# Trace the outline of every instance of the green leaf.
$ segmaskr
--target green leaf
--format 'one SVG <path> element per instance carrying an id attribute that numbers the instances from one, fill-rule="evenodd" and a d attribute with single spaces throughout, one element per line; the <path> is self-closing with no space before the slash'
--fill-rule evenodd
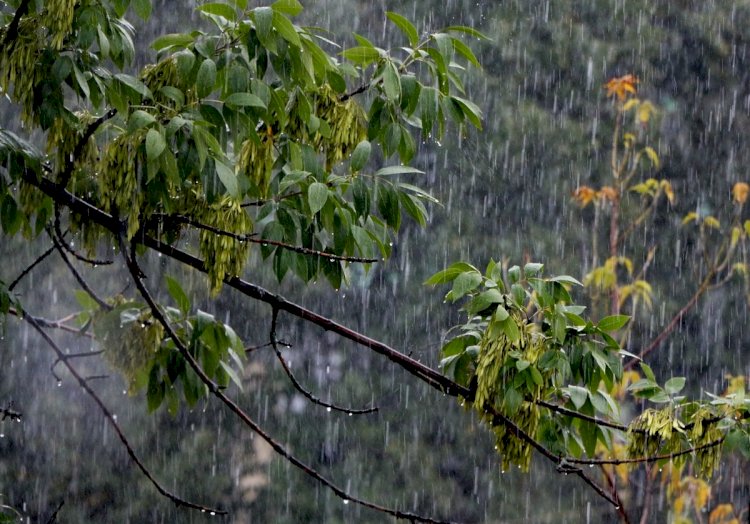
<path id="1" fill-rule="evenodd" d="M 443 29 L 443 31 L 448 32 L 458 32 L 470 35 L 481 40 L 490 40 L 487 36 L 475 29 L 467 26 L 459 25 L 455 25 L 453 26 L 449 26 Z"/>
<path id="2" fill-rule="evenodd" d="M 216 160 L 215 163 L 216 172 L 220 180 L 230 195 L 235 197 L 239 197 L 239 188 L 237 175 L 232 168 L 220 161 Z"/>
<path id="3" fill-rule="evenodd" d="M 408 19 L 397 13 L 388 11 L 386 14 L 387 18 L 397 26 L 407 38 L 411 47 L 416 47 L 418 43 L 418 32 L 416 28 Z"/>
<path id="4" fill-rule="evenodd" d="M 196 80 L 196 90 L 198 97 L 202 98 L 208 96 L 214 89 L 216 81 L 216 65 L 214 61 L 208 58 L 201 63 L 201 64 L 198 70 Z"/>
<path id="5" fill-rule="evenodd" d="M 500 292 L 497 289 L 493 288 L 479 294 L 471 300 L 466 308 L 470 316 L 472 316 L 485 310 L 495 304 L 503 303 L 503 298 Z M 501 322 L 501 326 L 505 331 L 505 324 L 509 321 L 515 325 L 511 317 L 505 320 L 506 321 Z"/>
<path id="6" fill-rule="evenodd" d="M 277 10 L 275 10 L 273 14 L 273 25 L 277 32 L 288 42 L 298 48 L 302 46 L 298 33 L 294 26 L 286 16 Z"/>
<path id="7" fill-rule="evenodd" d="M 468 271 L 479 271 L 474 266 L 465 262 L 456 262 L 447 268 L 432 275 L 429 279 L 424 282 L 425 285 L 436 285 L 451 282 L 461 274 Z"/>
<path id="8" fill-rule="evenodd" d="M 424 135 L 428 135 L 430 133 L 438 115 L 439 99 L 439 94 L 436 88 L 430 87 L 423 87 L 419 95 L 420 117 L 422 121 L 422 131 Z"/>
<path id="9" fill-rule="evenodd" d="M 583 287 L 583 284 L 578 280 L 571 276 L 565 275 L 559 275 L 557 276 L 551 277 L 547 279 L 548 281 L 555 282 L 571 284 Z"/>
<path id="10" fill-rule="evenodd" d="M 286 14 L 291 16 L 295 16 L 299 14 L 303 9 L 303 7 L 298 0 L 278 0 L 272 4 L 271 8 L 275 11 Z"/>
<path id="11" fill-rule="evenodd" d="M 236 21 L 237 15 L 235 9 L 227 4 L 218 2 L 210 2 L 199 5 L 196 10 L 206 14 L 220 16 L 232 22 Z"/>
<path id="12" fill-rule="evenodd" d="M 127 129 L 130 134 L 135 131 L 153 123 L 156 122 L 156 118 L 151 114 L 139 109 L 140 110 L 136 110 L 129 116 L 128 121 Z"/>
<path id="13" fill-rule="evenodd" d="M 674 377 L 666 381 L 664 387 L 665 391 L 670 395 L 674 395 L 680 392 L 684 388 L 686 381 L 686 377 Z"/>
<path id="14" fill-rule="evenodd" d="M 149 18 L 152 10 L 151 0 L 131 0 L 131 5 L 136 13 L 141 19 L 146 20 Z"/>
<path id="15" fill-rule="evenodd" d="M 324 184 L 319 182 L 313 182 L 308 189 L 308 203 L 311 209 L 311 213 L 315 214 L 322 209 L 328 199 L 329 191 L 328 187 Z"/>
<path id="16" fill-rule="evenodd" d="M 540 263 L 527 263 L 524 267 L 524 274 L 526 278 L 534 276 L 540 273 L 543 269 L 544 265 Z"/>
<path id="17" fill-rule="evenodd" d="M 363 46 L 356 46 L 351 48 L 347 49 L 340 53 L 346 59 L 358 65 L 365 66 L 379 59 L 380 57 L 380 52 L 375 48 Z"/>
<path id="18" fill-rule="evenodd" d="M 400 205 L 397 193 L 390 185 L 382 184 L 378 186 L 378 191 L 377 200 L 378 210 L 385 221 L 389 226 L 395 230 L 398 230 L 401 220 Z"/>
<path id="19" fill-rule="evenodd" d="M 507 319 L 500 323 L 501 328 L 504 332 L 510 341 L 514 343 L 520 339 L 520 332 L 518 327 L 513 317 L 505 318 Z M 495 291 L 499 294 L 496 290 L 488 290 L 491 291 Z"/>
<path id="20" fill-rule="evenodd" d="M 167 275 L 165 278 L 166 279 L 167 289 L 170 295 L 175 302 L 182 313 L 186 314 L 190 311 L 191 305 L 190 299 L 188 297 L 177 280 Z"/>
<path id="21" fill-rule="evenodd" d="M 266 109 L 266 105 L 261 98 L 253 94 L 245 92 L 239 92 L 228 95 L 224 101 L 226 104 L 239 107 L 256 107 Z"/>
<path id="22" fill-rule="evenodd" d="M 645 363 L 646 362 L 641 361 L 639 364 L 644 374 L 650 381 L 655 383 L 656 381 L 655 376 L 650 366 Z"/>
<path id="23" fill-rule="evenodd" d="M 270 47 L 266 42 L 270 39 L 273 25 L 273 11 L 271 7 L 259 7 L 253 10 L 255 18 L 255 24 L 259 39 L 266 47 Z"/>
<path id="24" fill-rule="evenodd" d="M 135 91 L 142 96 L 146 98 L 153 98 L 152 93 L 144 83 L 138 79 L 130 75 L 120 73 L 115 75 L 113 77 L 126 86 Z"/>
<path id="25" fill-rule="evenodd" d="M 464 42 L 457 38 L 452 38 L 454 50 L 464 57 L 467 61 L 479 69 L 481 69 L 481 65 L 479 61 L 473 52 Z"/>
<path id="26" fill-rule="evenodd" d="M 400 76 L 394 63 L 389 61 L 384 65 L 383 76 L 383 85 L 386 96 L 392 103 L 399 103 L 401 95 L 401 89 Z"/>
<path id="27" fill-rule="evenodd" d="M 150 161 L 156 160 L 162 153 L 166 147 L 166 142 L 161 132 L 157 129 L 151 128 L 147 133 L 145 143 L 147 159 Z"/>
<path id="28" fill-rule="evenodd" d="M 14 198 L 10 194 L 6 193 L 3 198 L 0 204 L 0 224 L 7 235 L 12 236 L 18 232 L 23 222 L 21 213 Z"/>
<path id="29" fill-rule="evenodd" d="M 374 173 L 374 176 L 389 176 L 401 174 L 424 174 L 424 172 L 420 170 L 410 166 L 389 166 L 380 169 Z"/>
<path id="30" fill-rule="evenodd" d="M 350 167 L 353 173 L 359 171 L 366 165 L 371 153 L 371 145 L 369 141 L 363 139 L 356 147 L 351 156 Z"/>
<path id="31" fill-rule="evenodd" d="M 157 51 L 172 47 L 185 47 L 194 42 L 195 39 L 194 35 L 182 33 L 173 33 L 169 34 L 163 35 L 154 40 L 151 44 L 152 48 Z"/>
<path id="32" fill-rule="evenodd" d="M 451 99 L 460 106 L 463 113 L 477 129 L 482 129 L 482 111 L 477 105 L 470 101 L 456 96 L 451 97 Z"/>
<path id="33" fill-rule="evenodd" d="M 630 317 L 626 315 L 614 315 L 612 316 L 608 316 L 600 320 L 598 324 L 597 323 L 597 328 L 605 332 L 612 332 L 617 330 L 623 327 L 630 319 Z"/>
<path id="34" fill-rule="evenodd" d="M 562 388 L 563 392 L 568 394 L 569 398 L 576 408 L 580 410 L 586 402 L 589 397 L 589 393 L 587 389 L 579 386 L 572 385 Z"/>
<path id="35" fill-rule="evenodd" d="M 451 293 L 451 298 L 454 302 L 465 295 L 467 293 L 472 291 L 477 288 L 482 281 L 482 275 L 477 271 L 471 271 L 460 274 L 454 281 Z"/>

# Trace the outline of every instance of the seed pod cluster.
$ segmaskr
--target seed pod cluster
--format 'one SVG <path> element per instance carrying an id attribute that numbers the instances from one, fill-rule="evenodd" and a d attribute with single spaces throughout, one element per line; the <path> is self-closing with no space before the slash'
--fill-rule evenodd
<path id="1" fill-rule="evenodd" d="M 244 173 L 250 181 L 257 189 L 258 197 L 264 199 L 268 196 L 270 187 L 272 168 L 274 161 L 274 145 L 272 136 L 270 134 L 266 136 L 261 135 L 261 139 L 260 144 L 252 139 L 248 139 L 243 142 L 237 161 L 237 168 L 239 173 Z"/>
<path id="2" fill-rule="evenodd" d="M 41 73 L 36 66 L 37 59 L 44 44 L 37 35 L 37 29 L 39 22 L 36 17 L 27 16 L 22 18 L 18 26 L 18 34 L 6 45 L 0 51 L 0 92 L 7 93 L 13 92 L 13 97 L 21 107 L 21 116 L 23 121 L 28 124 L 35 124 L 34 105 L 34 89 L 40 79 L 39 77 Z M 0 41 L 4 41 L 6 36 L 6 31 L 0 31 Z"/>
<path id="3" fill-rule="evenodd" d="M 94 116 L 87 112 L 75 112 L 78 125 L 74 126 L 67 119 L 60 117 L 56 118 L 48 130 L 46 150 L 49 155 L 54 155 L 56 169 L 58 173 L 62 172 L 68 160 L 73 153 L 87 126 L 95 120 Z M 95 138 L 91 135 L 75 161 L 74 169 L 78 170 L 86 166 L 95 166 L 98 156 L 98 150 Z"/>
<path id="4" fill-rule="evenodd" d="M 660 449 L 665 445 L 670 449 L 680 449 L 680 435 L 684 433 L 682 423 L 674 415 L 674 411 L 671 406 L 661 410 L 648 408 L 630 423 L 628 431 L 628 445 L 627 452 L 629 457 L 636 458 L 647 456 L 653 456 L 659 453 Z"/>
<path id="5" fill-rule="evenodd" d="M 132 394 L 135 382 L 140 372 L 150 366 L 155 353 L 159 350 L 164 334 L 164 330 L 161 324 L 153 319 L 150 311 L 143 310 L 136 320 L 123 324 L 114 322 L 111 318 L 104 317 L 107 327 L 99 332 L 104 334 L 100 341 L 103 348 L 105 359 L 126 379 Z"/>
<path id="6" fill-rule="evenodd" d="M 204 229 L 199 232 L 199 248 L 206 264 L 212 293 L 216 294 L 221 288 L 224 277 L 228 275 L 240 275 L 249 254 L 249 244 L 227 235 L 218 234 Z M 226 195 L 218 202 L 214 204 L 205 204 L 200 208 L 196 210 L 197 219 L 203 224 L 238 235 L 244 235 L 252 232 L 252 221 L 250 217 L 240 205 L 239 201 Z"/>
<path id="7" fill-rule="evenodd" d="M 319 92 L 317 103 L 317 116 L 326 122 L 330 129 L 330 136 L 325 137 L 318 131 L 312 139 L 312 143 L 315 148 L 324 152 L 326 159 L 326 166 L 329 171 L 334 164 L 349 156 L 356 146 L 366 138 L 366 129 L 364 125 L 365 117 L 363 109 L 354 99 L 350 98 L 343 102 L 339 100 L 338 96 L 329 85 L 325 84 Z"/>
<path id="8" fill-rule="evenodd" d="M 168 57 L 155 64 L 146 66 L 141 73 L 141 78 L 144 83 L 150 90 L 154 96 L 155 102 L 170 107 L 174 107 L 175 101 L 159 92 L 162 87 L 169 86 L 174 87 L 181 90 L 188 104 L 197 100 L 194 89 L 180 78 L 177 67 L 176 59 L 173 57 Z"/>
<path id="9" fill-rule="evenodd" d="M 47 27 L 49 32 L 48 41 L 50 46 L 57 50 L 61 49 L 66 36 L 70 33 L 72 26 L 74 15 L 74 11 L 76 0 L 46 0 L 41 22 Z"/>
<path id="10" fill-rule="evenodd" d="M 103 209 L 120 217 L 128 219 L 127 236 L 130 240 L 140 227 L 140 214 L 143 206 L 144 196 L 140 186 L 139 149 L 146 133 L 143 129 L 130 134 L 123 134 L 115 138 L 104 151 L 98 167 L 99 192 L 101 196 Z"/>
<path id="11" fill-rule="evenodd" d="M 504 391 L 513 382 L 518 372 L 515 366 L 503 367 L 511 352 L 520 353 L 523 359 L 534 365 L 544 350 L 544 340 L 542 335 L 533 331 L 533 325 L 526 322 L 520 311 L 512 310 L 509 318 L 516 323 L 521 336 L 514 340 L 508 337 L 505 331 L 500 329 L 486 329 L 481 340 L 476 373 L 477 385 L 474 406 L 492 427 L 496 440 L 496 449 L 502 457 L 503 469 L 507 469 L 511 464 L 515 464 L 525 471 L 529 468 L 532 450 L 529 444 L 518 437 L 513 430 L 501 422 L 492 420 L 492 414 L 486 411 L 489 404 L 508 418 L 519 428 L 532 437 L 536 435 L 540 417 L 539 407 L 531 400 L 541 397 L 542 386 L 538 384 L 531 388 L 525 385 L 520 388 L 519 394 L 526 398 L 512 408 L 503 401 Z"/>
<path id="12" fill-rule="evenodd" d="M 721 452 L 722 444 L 708 445 L 715 443 L 721 439 L 723 435 L 721 431 L 717 426 L 716 415 L 704 407 L 698 410 L 691 418 L 692 426 L 689 432 L 689 437 L 693 447 L 697 449 L 695 456 L 695 462 L 699 475 L 710 478 L 718 466 L 721 458 Z"/>

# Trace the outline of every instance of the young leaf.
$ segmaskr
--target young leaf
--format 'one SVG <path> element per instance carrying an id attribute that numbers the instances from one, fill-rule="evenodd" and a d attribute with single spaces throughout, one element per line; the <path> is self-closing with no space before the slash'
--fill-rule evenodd
<path id="1" fill-rule="evenodd" d="M 436 285 L 451 282 L 461 274 L 470 271 L 479 271 L 474 266 L 465 262 L 456 262 L 447 268 L 432 275 L 428 280 L 423 283 L 426 285 Z"/>
<path id="2" fill-rule="evenodd" d="M 167 275 L 166 278 L 167 289 L 170 295 L 173 299 L 182 313 L 186 314 L 190 311 L 191 303 L 188 297 L 177 280 Z"/>
<path id="3" fill-rule="evenodd" d="M 156 129 L 152 128 L 147 132 L 145 143 L 147 159 L 151 161 L 155 160 L 159 157 L 166 147 L 166 142 L 161 132 Z"/>
<path id="4" fill-rule="evenodd" d="M 613 315 L 601 319 L 597 325 L 597 328 L 605 332 L 610 332 L 615 331 L 623 327 L 630 319 L 630 317 L 626 315 Z"/>
<path id="5" fill-rule="evenodd" d="M 352 172 L 360 171 L 366 165 L 371 153 L 371 145 L 369 141 L 364 140 L 358 144 L 352 154 L 350 165 Z"/>
<path id="6" fill-rule="evenodd" d="M 401 15 L 390 11 L 385 14 L 403 33 L 407 38 L 411 47 L 416 47 L 418 44 L 418 34 L 417 30 L 411 22 Z"/>
<path id="7" fill-rule="evenodd" d="M 329 191 L 327 186 L 319 182 L 313 182 L 308 189 L 308 203 L 313 214 L 314 214 L 321 210 L 325 204 L 328 198 Z"/>
<path id="8" fill-rule="evenodd" d="M 198 70 L 196 80 L 196 89 L 198 97 L 202 98 L 207 96 L 214 90 L 216 79 L 216 65 L 214 61 L 210 59 L 205 59 L 201 64 Z"/>
<path id="9" fill-rule="evenodd" d="M 678 393 L 684 388 L 686 381 L 686 377 L 674 377 L 666 381 L 664 388 L 668 394 L 673 395 Z"/>

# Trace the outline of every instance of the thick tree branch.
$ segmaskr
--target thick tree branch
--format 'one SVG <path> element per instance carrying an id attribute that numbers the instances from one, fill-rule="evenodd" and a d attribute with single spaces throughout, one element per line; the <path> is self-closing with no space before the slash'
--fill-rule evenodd
<path id="1" fill-rule="evenodd" d="M 79 385 L 94 401 L 104 416 L 113 428 L 125 447 L 131 459 L 146 477 L 155 487 L 160 494 L 170 499 L 178 506 L 182 506 L 214 514 L 226 514 L 226 511 L 205 506 L 185 500 L 175 495 L 163 487 L 154 477 L 139 458 L 109 410 L 93 389 L 88 385 L 87 380 L 80 375 L 76 369 L 67 359 L 63 351 L 44 330 L 36 318 L 24 312 L 23 319 L 31 325 L 41 336 L 67 368 Z"/>
<path id="2" fill-rule="evenodd" d="M 339 411 L 351 415 L 372 413 L 378 411 L 378 407 L 362 409 L 353 409 L 341 407 L 334 404 L 323 401 L 313 395 L 300 384 L 294 376 L 279 349 L 279 344 L 276 335 L 276 330 L 278 311 L 274 308 L 272 319 L 272 325 L 270 333 L 270 343 L 273 348 L 278 359 L 288 377 L 296 389 L 313 403 L 320 406 L 325 407 L 329 410 Z"/>
<path id="3" fill-rule="evenodd" d="M 187 363 L 209 390 L 216 397 L 237 416 L 240 420 L 269 444 L 277 454 L 305 473 L 333 491 L 336 495 L 346 502 L 350 501 L 360 505 L 398 518 L 415 522 L 440 523 L 444 522 L 413 513 L 391 509 L 353 496 L 329 480 L 316 470 L 303 462 L 285 448 L 268 434 L 241 408 L 220 389 L 203 370 L 182 342 L 144 284 L 142 278 L 143 273 L 134 257 L 134 249 L 128 250 L 120 233 L 120 247 L 133 280 L 139 292 L 150 308 L 153 316 L 164 327 L 165 331 Z"/>

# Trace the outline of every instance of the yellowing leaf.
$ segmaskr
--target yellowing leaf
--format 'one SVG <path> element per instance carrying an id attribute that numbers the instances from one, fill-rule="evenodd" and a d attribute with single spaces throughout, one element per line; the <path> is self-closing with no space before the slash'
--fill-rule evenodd
<path id="1" fill-rule="evenodd" d="M 744 182 L 738 182 L 733 185 L 732 191 L 732 196 L 734 201 L 740 205 L 744 204 L 747 200 L 748 196 L 750 192 L 750 185 Z"/>
<path id="2" fill-rule="evenodd" d="M 721 227 L 718 219 L 711 215 L 710 215 L 704 218 L 703 222 L 707 227 L 715 229 L 719 229 Z"/>
<path id="3" fill-rule="evenodd" d="M 639 122 L 643 124 L 647 123 L 650 119 L 652 114 L 655 113 L 655 107 L 649 101 L 645 101 L 638 105 L 637 118 Z"/>
<path id="4" fill-rule="evenodd" d="M 618 193 L 617 190 L 610 186 L 604 186 L 598 191 L 597 196 L 600 199 L 612 202 L 616 201 L 618 197 Z"/>
<path id="5" fill-rule="evenodd" d="M 733 227 L 731 235 L 731 239 L 730 244 L 731 248 L 734 248 L 737 244 L 742 235 L 742 230 L 738 227 Z"/>
<path id="6" fill-rule="evenodd" d="M 690 212 L 684 216 L 682 220 L 682 225 L 687 224 L 693 221 L 696 221 L 699 217 L 699 215 L 695 212 Z"/>
<path id="7" fill-rule="evenodd" d="M 719 505 L 712 510 L 709 516 L 709 524 L 729 524 L 734 521 L 737 521 L 734 517 L 734 509 L 733 505 L 728 503 Z"/>
<path id="8" fill-rule="evenodd" d="M 658 169 L 660 165 L 660 163 L 658 155 L 654 149 L 650 147 L 646 146 L 643 150 L 646 154 L 654 167 L 654 168 Z"/>
<path id="9" fill-rule="evenodd" d="M 623 142 L 626 148 L 631 148 L 634 143 L 636 139 L 636 136 L 632 133 L 624 133 L 623 136 Z M 625 104 L 627 106 L 629 102 Z"/>
<path id="10" fill-rule="evenodd" d="M 591 188 L 587 186 L 580 186 L 574 191 L 573 195 L 573 199 L 575 200 L 583 207 L 587 206 L 596 196 L 596 191 Z"/>
<path id="11" fill-rule="evenodd" d="M 638 79 L 633 74 L 628 74 L 621 77 L 616 77 L 609 80 L 604 86 L 607 91 L 607 96 L 616 96 L 618 100 L 623 101 L 627 97 L 628 93 L 632 94 L 636 94 L 636 84 L 638 83 Z"/>
<path id="12" fill-rule="evenodd" d="M 670 182 L 667 180 L 661 180 L 660 184 L 661 188 L 664 192 L 665 195 L 670 203 L 674 203 L 675 197 L 673 189 Z"/>
<path id="13" fill-rule="evenodd" d="M 628 111 L 635 107 L 636 107 L 640 104 L 640 100 L 637 98 L 632 98 L 626 102 L 623 106 L 623 111 Z M 636 138 L 635 137 L 632 133 L 628 133 L 631 137 Z"/>

